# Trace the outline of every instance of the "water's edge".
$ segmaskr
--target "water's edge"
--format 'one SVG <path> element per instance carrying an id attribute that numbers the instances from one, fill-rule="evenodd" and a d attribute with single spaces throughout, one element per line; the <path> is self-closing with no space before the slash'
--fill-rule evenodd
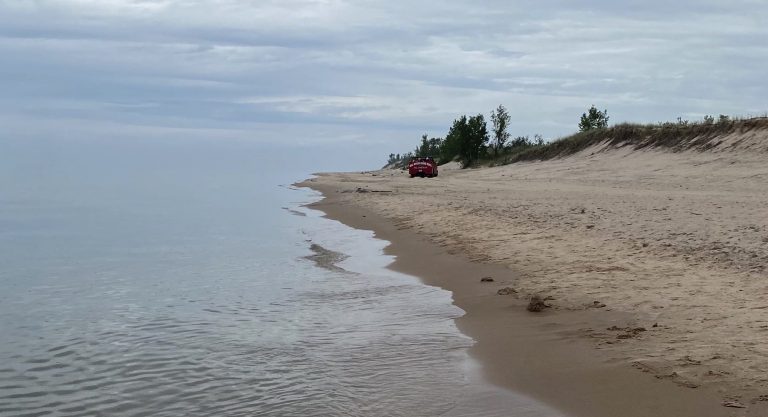
<path id="1" fill-rule="evenodd" d="M 467 313 L 456 319 L 457 327 L 465 334 L 477 341 L 469 352 L 481 365 L 484 380 L 537 400 L 541 406 L 560 410 L 549 415 L 563 414 L 588 417 L 613 417 L 617 415 L 644 417 L 648 415 L 671 416 L 721 416 L 724 410 L 717 401 L 717 394 L 709 389 L 692 390 L 675 384 L 671 381 L 654 378 L 629 366 L 628 361 L 616 360 L 608 361 L 582 334 L 583 328 L 604 328 L 627 321 L 626 314 L 621 312 L 567 311 L 552 310 L 542 314 L 526 313 L 524 301 L 496 295 L 496 289 L 506 285 L 514 285 L 516 274 L 505 266 L 473 262 L 460 254 L 451 254 L 413 230 L 401 228 L 381 215 L 344 199 L 340 193 L 345 185 L 323 180 L 317 181 L 308 180 L 298 185 L 314 189 L 326 197 L 310 207 L 326 212 L 326 216 L 358 229 L 373 231 L 376 237 L 391 242 L 384 252 L 397 258 L 388 268 L 418 277 L 422 282 L 451 291 L 454 304 Z M 479 279 L 485 276 L 495 277 L 495 283 L 483 284 Z"/>
<path id="2" fill-rule="evenodd" d="M 433 282 L 426 281 L 423 277 L 398 268 L 398 256 L 392 254 L 390 250 L 394 242 L 378 236 L 378 233 L 367 227 L 362 228 L 349 224 L 345 218 L 324 205 L 328 200 L 326 194 L 319 190 L 315 190 L 319 198 L 314 202 L 304 205 L 305 208 L 316 211 L 329 221 L 336 222 L 352 229 L 370 232 L 370 239 L 380 242 L 382 249 L 380 256 L 388 261 L 382 266 L 396 273 L 404 274 L 424 286 L 447 292 L 450 298 L 445 301 L 461 312 L 452 318 L 456 331 L 472 340 L 472 343 L 463 347 L 463 355 L 457 358 L 462 362 L 461 366 L 464 370 L 462 375 L 463 381 L 455 381 L 464 385 L 462 397 L 456 400 L 451 410 L 441 415 L 450 416 L 512 416 L 516 417 L 529 416 L 541 416 L 554 417 L 566 415 L 551 406 L 536 400 L 522 393 L 494 383 L 487 378 L 478 359 L 469 354 L 471 347 L 476 343 L 472 337 L 460 328 L 459 323 L 466 312 L 454 302 L 453 292 Z M 347 258 L 347 254 L 335 252 L 331 249 L 314 247 L 315 254 L 308 257 L 318 262 L 326 262 L 330 258 Z M 353 255 L 348 259 L 355 260 Z M 334 262 L 334 267 L 339 267 Z"/>

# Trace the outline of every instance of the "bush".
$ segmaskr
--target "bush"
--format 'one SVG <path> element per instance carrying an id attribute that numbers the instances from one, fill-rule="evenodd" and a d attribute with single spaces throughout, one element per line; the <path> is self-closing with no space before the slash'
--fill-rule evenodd
<path id="1" fill-rule="evenodd" d="M 608 125 L 609 116 L 607 114 L 607 110 L 599 111 L 593 104 L 587 113 L 583 113 L 580 120 L 579 126 L 579 130 L 583 132 L 595 129 L 602 129 L 607 127 Z"/>

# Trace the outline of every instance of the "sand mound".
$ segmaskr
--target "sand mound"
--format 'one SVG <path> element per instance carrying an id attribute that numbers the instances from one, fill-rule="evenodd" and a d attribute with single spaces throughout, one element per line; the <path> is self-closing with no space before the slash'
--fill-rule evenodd
<path id="1" fill-rule="evenodd" d="M 454 171 L 462 169 L 461 163 L 457 161 L 453 161 L 441 165 L 439 166 L 439 170 L 444 171 Z"/>
<path id="2" fill-rule="evenodd" d="M 584 331 L 608 359 L 632 361 L 651 359 L 670 364 L 663 372 L 679 374 L 692 385 L 718 384 L 762 394 L 768 393 L 768 343 L 768 300 L 768 162 L 765 151 L 767 130 L 753 129 L 719 135 L 708 151 L 701 148 L 672 152 L 667 148 L 595 144 L 567 157 L 541 162 L 522 162 L 500 167 L 472 170 L 441 168 L 441 176 L 433 181 L 412 181 L 403 176 L 379 177 L 357 174 L 334 174 L 317 179 L 340 189 L 363 187 L 394 190 L 390 193 L 343 193 L 344 203 L 361 206 L 393 220 L 398 227 L 414 229 L 451 252 L 463 253 L 475 261 L 507 265 L 518 273 L 512 285 L 522 294 L 546 293 L 556 298 L 558 310 L 620 311 L 628 319 L 618 329 L 647 328 L 647 332 L 605 331 L 605 326 Z"/>

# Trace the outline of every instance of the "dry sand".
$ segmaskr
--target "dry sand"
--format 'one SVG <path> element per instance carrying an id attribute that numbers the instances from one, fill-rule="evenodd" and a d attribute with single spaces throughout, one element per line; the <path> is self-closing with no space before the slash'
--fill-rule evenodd
<path id="1" fill-rule="evenodd" d="M 317 207 L 352 226 L 372 229 L 393 243 L 391 251 L 398 255 L 398 267 L 454 292 L 455 303 L 468 313 L 458 325 L 480 343 L 473 349 L 493 381 L 540 397 L 571 413 L 584 416 L 635 415 L 768 415 L 768 166 L 766 153 L 740 150 L 671 153 L 662 151 L 595 148 L 563 159 L 472 170 L 442 169 L 437 179 L 410 179 L 402 171 L 326 174 L 304 183 L 329 197 Z M 540 314 L 524 312 L 524 304 L 533 293 L 550 297 L 551 308 Z M 495 295 L 503 287 L 515 288 L 512 295 Z M 479 283 L 484 274 L 494 276 L 494 283 Z"/>

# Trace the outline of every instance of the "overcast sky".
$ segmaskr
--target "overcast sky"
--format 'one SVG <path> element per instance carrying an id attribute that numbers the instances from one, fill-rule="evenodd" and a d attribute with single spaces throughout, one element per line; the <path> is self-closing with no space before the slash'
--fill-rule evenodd
<path id="1" fill-rule="evenodd" d="M 373 152 L 412 150 L 421 133 L 442 137 L 453 119 L 462 114 L 488 113 L 500 103 L 511 109 L 513 135 L 542 134 L 549 139 L 576 131 L 579 116 L 591 103 L 608 110 L 612 122 L 699 119 L 706 114 L 758 115 L 768 110 L 768 0 L 590 1 L 544 0 L 531 1 L 203 0 L 0 0 L 0 123 L 3 135 L 26 138 L 87 136 L 120 138 L 201 137 L 229 138 L 296 145 L 336 147 L 362 143 Z"/>

